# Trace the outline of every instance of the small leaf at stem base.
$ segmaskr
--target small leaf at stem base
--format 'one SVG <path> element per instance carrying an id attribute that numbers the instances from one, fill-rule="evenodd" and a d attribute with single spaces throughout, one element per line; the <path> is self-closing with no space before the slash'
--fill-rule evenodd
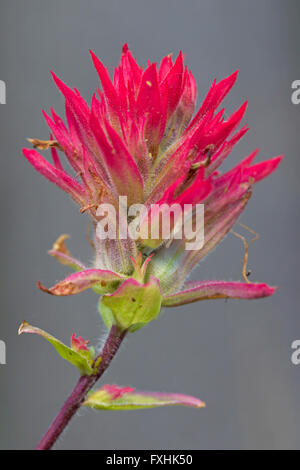
<path id="1" fill-rule="evenodd" d="M 166 406 L 177 405 L 182 405 L 199 408 L 204 408 L 206 404 L 197 398 L 186 395 L 170 393 L 146 392 L 135 391 L 132 387 L 119 387 L 116 385 L 104 385 L 102 388 L 95 392 L 89 393 L 83 405 L 89 407 L 96 409 L 115 410 L 128 410 L 143 409 Z"/>

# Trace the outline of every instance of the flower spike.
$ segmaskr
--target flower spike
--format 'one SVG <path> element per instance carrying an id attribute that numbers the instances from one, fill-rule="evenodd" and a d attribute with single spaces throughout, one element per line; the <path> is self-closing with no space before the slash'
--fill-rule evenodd
<path id="1" fill-rule="evenodd" d="M 263 161 L 257 161 L 258 149 L 225 172 L 222 165 L 249 129 L 242 123 L 247 107 L 246 101 L 229 116 L 222 103 L 236 82 L 238 71 L 219 81 L 214 80 L 200 108 L 195 111 L 197 88 L 193 73 L 185 66 L 182 51 L 175 58 L 170 53 L 158 63 L 149 61 L 145 67 L 140 66 L 125 43 L 119 63 L 112 76 L 93 51 L 89 51 L 99 79 L 99 89 L 95 90 L 90 102 L 85 101 L 79 91 L 67 85 L 52 72 L 52 77 L 65 102 L 65 120 L 50 108 L 50 113 L 42 112 L 50 132 L 46 139 L 28 139 L 33 148 L 23 150 L 23 155 L 34 169 L 69 195 L 77 204 L 82 218 L 88 216 L 93 229 L 93 259 L 85 265 L 71 255 L 65 243 L 68 235 L 60 235 L 49 252 L 59 263 L 74 271 L 48 289 L 38 282 L 39 289 L 55 296 L 67 296 L 81 293 L 90 288 L 100 296 L 99 311 L 109 332 L 102 351 L 96 354 L 87 341 L 73 333 L 70 348 L 47 333 L 24 322 L 19 332 L 36 333 L 48 340 L 63 358 L 74 364 L 83 375 L 55 421 L 39 444 L 38 449 L 49 449 L 68 422 L 81 405 L 99 409 L 136 409 L 178 404 L 202 408 L 205 404 L 196 398 L 184 395 L 136 391 L 132 388 L 107 385 L 94 392 L 88 393 L 107 368 L 126 335 L 136 331 L 158 318 L 162 307 L 175 307 L 198 301 L 214 299 L 256 299 L 272 296 L 277 289 L 262 282 L 249 282 L 247 273 L 248 243 L 243 239 L 245 250 L 242 273 L 245 282 L 206 280 L 187 282 L 191 272 L 230 232 L 246 208 L 256 184 L 271 175 L 282 161 L 282 155 Z"/>

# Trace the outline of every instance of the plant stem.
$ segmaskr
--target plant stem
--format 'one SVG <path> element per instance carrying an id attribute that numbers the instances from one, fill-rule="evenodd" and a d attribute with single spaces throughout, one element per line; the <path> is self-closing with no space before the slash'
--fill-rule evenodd
<path id="1" fill-rule="evenodd" d="M 57 416 L 39 443 L 36 449 L 39 450 L 50 450 L 69 422 L 78 410 L 85 399 L 86 395 L 102 375 L 108 367 L 119 348 L 125 336 L 126 331 L 120 331 L 117 326 L 112 326 L 102 351 L 100 355 L 95 359 L 95 363 L 100 356 L 102 359 L 96 372 L 89 376 L 81 376 L 72 392 L 59 412 Z"/>

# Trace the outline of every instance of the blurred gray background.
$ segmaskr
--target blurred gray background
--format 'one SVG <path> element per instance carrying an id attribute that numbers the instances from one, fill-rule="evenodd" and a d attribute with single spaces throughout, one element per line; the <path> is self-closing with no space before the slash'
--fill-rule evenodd
<path id="1" fill-rule="evenodd" d="M 25 319 L 68 342 L 73 330 L 98 344 L 105 331 L 96 309 L 97 296 L 91 291 L 69 298 L 56 298 L 44 294 L 35 287 L 38 279 L 48 286 L 66 275 L 68 271 L 45 253 L 60 233 L 71 233 L 69 245 L 72 252 L 84 261 L 91 260 L 92 252 L 85 238 L 87 219 L 64 193 L 45 180 L 32 169 L 21 155 L 21 148 L 26 145 L 26 137 L 48 138 L 48 130 L 40 111 L 52 107 L 62 116 L 64 111 L 63 99 L 50 78 L 49 70 L 53 70 L 67 83 L 78 88 L 88 101 L 99 82 L 88 53 L 89 47 L 112 69 L 118 62 L 122 45 L 126 40 L 142 65 L 148 59 L 157 60 L 170 52 L 176 53 L 182 49 L 198 83 L 198 106 L 214 77 L 219 79 L 240 68 L 239 80 L 226 101 L 229 113 L 248 98 L 249 105 L 245 121 L 252 129 L 237 147 L 225 167 L 229 167 L 258 146 L 261 150 L 259 160 L 283 153 L 287 156 L 278 172 L 256 187 L 253 197 L 241 220 L 260 233 L 260 240 L 251 245 L 249 263 L 253 279 L 281 286 L 273 298 L 251 301 L 212 301 L 164 311 L 159 319 L 128 338 L 105 377 L 105 382 L 134 386 L 141 389 L 193 394 L 207 402 L 207 409 L 201 410 L 175 407 L 142 411 L 114 412 L 81 410 L 55 448 L 66 449 L 299 449 L 300 419 L 300 368 L 291 363 L 291 342 L 300 337 L 299 292 L 299 138 L 300 106 L 291 104 L 291 82 L 300 78 L 299 29 L 300 2 L 296 0 L 190 0 L 185 2 L 176 0 L 53 0 L 49 2 L 37 0 L 0 0 L 0 78 L 7 84 L 7 105 L 0 105 L 1 171 L 1 284 L 0 338 L 7 344 L 7 365 L 0 365 L 0 448 L 5 449 L 29 449 L 35 446 L 77 380 L 77 371 L 57 356 L 50 345 L 41 338 L 27 335 L 17 336 L 18 325 Z M 243 250 L 241 241 L 230 235 L 194 272 L 194 279 L 240 280 Z"/>

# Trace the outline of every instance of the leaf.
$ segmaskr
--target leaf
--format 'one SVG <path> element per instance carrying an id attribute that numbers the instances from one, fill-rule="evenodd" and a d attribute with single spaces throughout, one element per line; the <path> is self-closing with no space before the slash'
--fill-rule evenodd
<path id="1" fill-rule="evenodd" d="M 128 387 L 119 387 L 116 385 L 104 385 L 102 388 L 95 392 L 91 392 L 87 397 L 83 405 L 89 407 L 96 409 L 118 410 L 144 409 L 165 406 L 178 405 L 182 405 L 199 408 L 205 407 L 205 403 L 198 399 L 187 395 L 168 393 L 148 392 L 136 391 L 132 388 Z"/>
<path id="2" fill-rule="evenodd" d="M 127 279 L 112 295 L 104 295 L 100 302 L 100 310 L 106 325 L 110 328 L 115 323 L 122 329 L 133 332 L 145 325 L 157 317 L 160 311 L 161 303 L 161 295 L 159 282 L 155 277 L 150 277 L 149 283 L 143 284 L 133 278 Z"/>
<path id="3" fill-rule="evenodd" d="M 56 350 L 61 357 L 72 364 L 78 368 L 82 375 L 91 375 L 93 372 L 92 364 L 93 362 L 93 355 L 91 350 L 88 358 L 87 355 L 87 350 L 80 353 L 71 348 L 67 346 L 57 339 L 48 333 L 40 329 L 29 324 L 28 322 L 24 321 L 19 328 L 18 334 L 26 333 L 30 333 L 37 334 L 45 338 Z"/>
<path id="4" fill-rule="evenodd" d="M 115 288 L 117 284 L 125 278 L 120 275 L 112 271 L 97 269 L 87 269 L 83 271 L 75 272 L 49 289 L 45 288 L 39 281 L 38 286 L 41 290 L 56 296 L 66 296 L 80 293 L 87 289 L 92 288 L 96 289 L 97 293 L 109 292 Z"/>
<path id="5" fill-rule="evenodd" d="M 73 258 L 70 252 L 66 246 L 65 240 L 69 238 L 69 235 L 63 233 L 54 243 L 52 249 L 48 253 L 55 258 L 58 262 L 71 268 L 75 271 L 81 271 L 86 269 L 85 265 L 84 265 L 79 261 L 77 259 Z"/>
<path id="6" fill-rule="evenodd" d="M 201 281 L 199 282 L 187 282 L 184 290 L 163 297 L 162 306 L 169 307 L 178 306 L 202 300 L 217 299 L 252 299 L 270 296 L 275 292 L 276 288 L 268 286 L 267 284 L 261 283 L 248 283 L 236 282 L 214 281 Z"/>

